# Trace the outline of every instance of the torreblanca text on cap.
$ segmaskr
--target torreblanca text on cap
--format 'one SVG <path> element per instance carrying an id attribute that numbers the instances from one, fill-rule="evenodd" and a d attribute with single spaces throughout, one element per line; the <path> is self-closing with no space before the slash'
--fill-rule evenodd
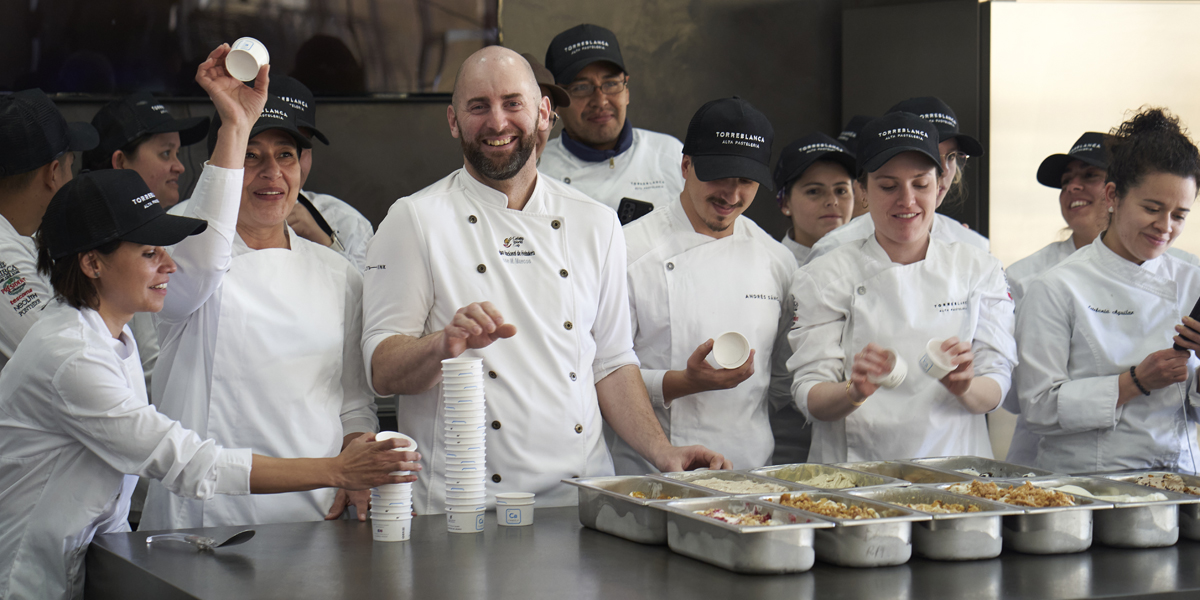
<path id="1" fill-rule="evenodd" d="M 925 354 L 919 359 L 919 365 L 922 370 L 931 377 L 935 379 L 940 380 L 955 369 L 950 356 L 940 349 L 945 340 L 934 338 L 927 343 Z"/>
<path id="2" fill-rule="evenodd" d="M 712 353 L 714 359 L 718 365 L 725 369 L 737 368 L 743 365 L 748 358 L 751 349 L 748 339 L 743 335 L 737 332 L 730 331 L 722 334 L 715 338 Z"/>
<path id="3" fill-rule="evenodd" d="M 227 70 L 232 76 L 241 81 L 251 81 L 255 79 L 261 67 L 270 63 L 269 53 L 264 44 L 252 37 L 243 37 L 232 43 L 230 51 L 227 55 L 225 61 Z"/>

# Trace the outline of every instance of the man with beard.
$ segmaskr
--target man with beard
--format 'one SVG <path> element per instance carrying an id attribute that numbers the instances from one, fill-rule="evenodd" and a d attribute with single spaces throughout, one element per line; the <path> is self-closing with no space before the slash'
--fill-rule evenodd
<path id="1" fill-rule="evenodd" d="M 378 395 L 401 394 L 398 425 L 432 455 L 428 476 L 417 481 L 412 502 L 419 513 L 441 512 L 445 506 L 444 453 L 439 385 L 441 360 L 462 355 L 483 358 L 487 399 L 488 499 L 500 492 L 534 492 L 541 506 L 574 505 L 576 493 L 560 482 L 562 478 L 613 474 L 612 461 L 601 435 L 602 419 L 661 470 L 727 466 L 722 456 L 700 446 L 677 448 L 669 443 L 655 419 L 641 378 L 630 334 L 624 240 L 614 212 L 558 182 L 539 176 L 531 157 L 538 131 L 549 126 L 549 108 L 525 59 L 507 49 L 492 45 L 475 53 L 461 67 L 447 114 L 451 135 L 461 140 L 466 165 L 439 182 L 395 203 L 369 246 L 364 277 L 364 350 L 370 382 Z"/>
<path id="2" fill-rule="evenodd" d="M 583 24 L 562 32 L 553 39 L 546 54 L 546 66 L 571 97 L 571 103 L 557 109 L 563 123 L 563 134 L 547 143 L 539 168 L 542 173 L 568 184 L 600 202 L 617 210 L 624 224 L 649 211 L 650 206 L 663 206 L 677 199 L 684 185 L 678 169 L 682 146 L 673 136 L 632 127 L 625 115 L 630 102 L 629 79 L 616 38 L 612 31 L 595 25 Z"/>
<path id="3" fill-rule="evenodd" d="M 785 304 L 796 262 L 791 252 L 743 215 L 761 185 L 773 188 L 770 167 L 773 128 L 765 116 L 745 101 L 736 97 L 711 101 L 700 108 L 689 124 L 681 166 L 685 187 L 677 200 L 625 227 L 634 345 L 658 420 L 674 444 L 702 444 L 723 453 L 737 468 L 758 468 L 770 462 L 775 443 L 768 417 L 769 384 L 776 380 L 779 405 L 790 404 L 790 380 L 782 360 L 772 375 L 772 355 L 778 341 L 785 343 L 791 312 Z M 654 469 L 624 439 L 617 437 L 611 445 L 617 474 L 643 474 Z M 730 363 L 714 352 L 714 339 L 724 332 L 739 332 L 749 343 L 747 354 Z M 725 365 L 711 366 L 705 359 L 710 353 Z"/>

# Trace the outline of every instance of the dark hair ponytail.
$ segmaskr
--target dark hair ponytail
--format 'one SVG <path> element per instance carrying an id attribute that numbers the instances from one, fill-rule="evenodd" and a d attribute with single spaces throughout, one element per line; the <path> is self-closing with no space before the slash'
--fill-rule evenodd
<path id="1" fill-rule="evenodd" d="M 1200 152 L 1187 135 L 1178 118 L 1161 108 L 1144 108 L 1133 117 L 1112 130 L 1105 140 L 1111 154 L 1106 181 L 1115 183 L 1117 197 L 1122 198 L 1130 188 L 1139 184 L 1144 176 L 1152 172 L 1166 173 L 1193 180 L 1200 185 Z"/>

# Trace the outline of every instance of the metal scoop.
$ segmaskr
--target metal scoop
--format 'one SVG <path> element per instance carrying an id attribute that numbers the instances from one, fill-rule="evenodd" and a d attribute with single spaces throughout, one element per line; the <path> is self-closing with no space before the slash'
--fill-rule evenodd
<path id="1" fill-rule="evenodd" d="M 249 529 L 237 533 L 222 541 L 211 538 L 193 534 L 177 533 L 172 533 L 153 535 L 146 538 L 146 542 L 148 546 L 155 542 L 174 541 L 192 544 L 200 551 L 211 551 L 217 548 L 245 543 L 255 536 L 255 530 Z"/>

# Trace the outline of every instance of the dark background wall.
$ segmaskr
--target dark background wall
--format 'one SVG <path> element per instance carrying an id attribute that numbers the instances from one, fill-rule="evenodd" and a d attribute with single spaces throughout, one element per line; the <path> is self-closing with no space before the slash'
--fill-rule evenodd
<path id="1" fill-rule="evenodd" d="M 776 130 L 776 148 L 799 136 L 818 130 L 833 134 L 840 128 L 841 11 L 845 2 L 837 0 L 609 0 L 602 2 L 567 2 L 548 0 L 505 1 L 501 17 L 505 46 L 542 57 L 554 34 L 585 21 L 608 27 L 617 34 L 632 79 L 630 117 L 635 126 L 668 133 L 683 139 L 690 116 L 705 101 L 724 96 L 741 95 L 769 116 Z M 445 103 L 395 102 L 322 102 L 318 122 L 333 144 L 315 148 L 314 168 L 306 189 L 334 194 L 357 207 L 376 225 L 394 200 L 433 183 L 463 164 L 458 142 L 449 136 Z M 777 237 L 787 228 L 770 195 L 763 190 L 747 213 Z M 58 103 L 69 120 L 90 120 L 100 103 L 62 101 Z M 182 184 L 188 191 L 205 157 L 202 143 L 183 153 L 189 170 Z M 168 105 L 176 117 L 213 114 L 207 103 L 174 103 Z"/>

